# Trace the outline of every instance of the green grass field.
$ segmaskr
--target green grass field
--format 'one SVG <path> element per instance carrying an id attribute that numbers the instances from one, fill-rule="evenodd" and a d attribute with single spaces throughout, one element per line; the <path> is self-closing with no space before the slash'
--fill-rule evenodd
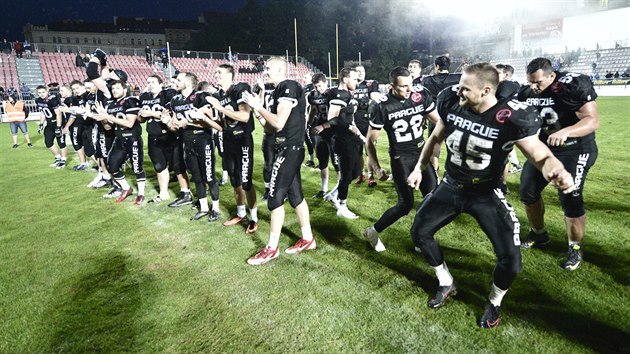
<path id="1" fill-rule="evenodd" d="M 381 183 L 373 190 L 363 185 L 350 187 L 350 208 L 361 217 L 353 221 L 337 218 L 331 205 L 310 198 L 319 188 L 319 174 L 303 167 L 303 183 L 319 248 L 300 255 L 282 255 L 279 259 L 261 267 L 248 266 L 244 261 L 267 242 L 269 213 L 264 204 L 259 207 L 260 227 L 255 236 L 246 236 L 243 227 L 223 227 L 220 223 L 190 222 L 191 208 L 172 209 L 163 204 L 134 207 L 130 201 L 118 204 L 100 198 L 104 191 L 85 188 L 96 172 L 78 172 L 49 168 L 52 159 L 33 123 L 30 127 L 35 147 L 28 149 L 21 138 L 21 147 L 12 150 L 8 125 L 1 125 L 0 134 L 0 353 L 79 352 L 516 352 L 562 353 L 579 352 L 630 352 L 630 180 L 628 176 L 629 98 L 598 98 L 601 126 L 597 134 L 600 157 L 588 176 L 585 194 L 588 216 L 584 266 L 572 273 L 561 269 L 567 246 L 563 216 L 554 190 L 546 188 L 547 226 L 553 241 L 545 248 L 523 251 L 523 270 L 503 301 L 501 326 L 485 331 L 475 325 L 483 311 L 494 263 L 491 245 L 472 218 L 464 215 L 437 233 L 449 267 L 461 288 L 455 299 L 439 310 L 430 310 L 425 303 L 438 287 L 434 274 L 421 255 L 414 253 L 409 231 L 413 215 L 407 216 L 381 234 L 387 251 L 378 255 L 360 235 L 397 199 L 392 183 Z M 294 213 L 289 207 L 280 246 L 284 249 L 295 242 L 301 232 Z M 221 222 L 236 211 L 230 186 L 221 187 Z M 518 196 L 518 176 L 510 176 L 511 200 L 526 232 L 527 224 Z M 147 198 L 154 197 L 156 181 L 147 156 L 145 163 L 148 177 Z M 256 144 L 256 181 L 262 193 L 261 152 Z M 379 146 L 381 160 L 387 157 L 384 133 Z M 76 157 L 72 156 L 69 165 L 76 165 Z M 261 129 L 255 130 L 259 142 Z"/>

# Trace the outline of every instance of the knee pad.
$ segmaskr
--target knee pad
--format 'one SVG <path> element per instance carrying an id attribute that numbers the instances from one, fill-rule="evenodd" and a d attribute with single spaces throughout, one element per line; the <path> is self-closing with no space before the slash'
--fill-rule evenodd
<path id="1" fill-rule="evenodd" d="M 294 208 L 301 204 L 304 199 L 303 196 L 290 196 L 289 199 L 290 205 Z"/>
<path id="2" fill-rule="evenodd" d="M 161 162 L 158 162 L 154 163 L 154 169 L 156 173 L 159 173 L 165 170 L 167 166 L 166 165 L 166 164 Z"/>
<path id="3" fill-rule="evenodd" d="M 272 211 L 276 209 L 277 208 L 282 206 L 284 202 L 284 194 L 283 192 L 283 196 L 279 196 L 278 191 L 276 191 L 273 196 L 270 196 L 267 201 L 267 205 L 269 210 Z"/>
<path id="4" fill-rule="evenodd" d="M 89 62 L 87 66 L 86 71 L 89 80 L 99 79 L 100 75 L 98 71 L 98 64 L 93 62 Z"/>

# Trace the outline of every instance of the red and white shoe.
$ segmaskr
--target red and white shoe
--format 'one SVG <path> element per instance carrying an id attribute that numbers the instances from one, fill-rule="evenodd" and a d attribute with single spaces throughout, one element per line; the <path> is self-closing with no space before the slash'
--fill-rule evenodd
<path id="1" fill-rule="evenodd" d="M 137 196 L 133 204 L 137 206 L 142 204 L 145 200 L 145 197 L 142 195 L 137 195 Z"/>
<path id="2" fill-rule="evenodd" d="M 257 222 L 253 221 L 250 221 L 246 230 L 246 234 L 250 234 L 256 232 L 258 228 L 258 226 Z"/>
<path id="3" fill-rule="evenodd" d="M 355 183 L 356 184 L 361 184 L 366 181 L 366 177 L 365 174 L 361 174 L 357 179 Z"/>
<path id="4" fill-rule="evenodd" d="M 273 249 L 268 246 L 262 249 L 256 254 L 247 260 L 247 263 L 251 265 L 262 265 L 270 261 L 279 257 L 279 248 Z"/>
<path id="5" fill-rule="evenodd" d="M 290 254 L 296 254 L 306 250 L 311 250 L 316 249 L 316 243 L 314 238 L 308 241 L 302 238 L 301 237 L 294 245 L 290 247 L 285 250 L 285 253 Z"/>
<path id="6" fill-rule="evenodd" d="M 241 217 L 237 216 L 229 220 L 224 222 L 223 225 L 226 226 L 232 226 L 237 224 L 245 220 L 245 217 Z"/>
<path id="7" fill-rule="evenodd" d="M 119 203 L 123 201 L 133 193 L 133 188 L 130 187 L 129 189 L 125 190 L 123 190 L 119 197 L 116 199 L 116 203 Z"/>

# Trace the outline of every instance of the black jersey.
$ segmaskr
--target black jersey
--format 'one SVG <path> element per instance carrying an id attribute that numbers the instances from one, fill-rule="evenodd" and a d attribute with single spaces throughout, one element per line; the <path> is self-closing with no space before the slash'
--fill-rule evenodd
<path id="1" fill-rule="evenodd" d="M 345 142 L 355 144 L 361 144 L 362 142 L 356 134 L 349 130 L 349 127 L 354 124 L 354 114 L 357 109 L 357 102 L 353 97 L 352 93 L 346 90 L 341 90 L 337 88 L 332 88 L 329 92 L 330 98 L 329 102 L 331 106 L 333 105 L 342 107 L 341 109 L 335 123 L 331 125 L 335 138 L 338 142 Z"/>
<path id="2" fill-rule="evenodd" d="M 435 100 L 440 92 L 444 89 L 450 86 L 458 84 L 462 74 L 438 73 L 433 75 L 427 76 L 422 79 L 422 84 L 432 95 Z"/>
<path id="3" fill-rule="evenodd" d="M 172 90 L 162 90 L 155 96 L 150 92 L 145 92 L 139 96 L 139 105 L 141 109 L 147 108 L 154 112 L 159 112 L 163 111 L 166 104 L 170 102 L 176 91 Z M 146 130 L 149 136 L 157 137 L 170 133 L 168 127 L 163 123 L 162 123 L 160 118 L 149 117 L 146 122 Z"/>
<path id="4" fill-rule="evenodd" d="M 38 109 L 45 118 L 47 122 L 52 123 L 56 122 L 56 118 L 55 109 L 59 108 L 61 104 L 60 100 L 57 96 L 53 95 L 49 95 L 46 99 L 36 98 L 35 101 Z"/>
<path id="5" fill-rule="evenodd" d="M 277 114 L 278 105 L 283 102 L 290 102 L 292 109 L 283 129 L 275 133 L 276 148 L 292 146 L 303 146 L 305 137 L 306 119 L 304 114 L 306 105 L 302 87 L 298 82 L 291 80 L 286 80 L 279 83 L 273 92 L 270 110 L 272 113 Z"/>
<path id="6" fill-rule="evenodd" d="M 63 99 L 61 106 L 64 107 L 68 108 L 75 107 L 78 105 L 78 101 L 77 97 L 73 96 L 71 96 Z M 77 115 L 71 110 L 72 111 L 62 113 L 62 121 L 64 125 L 70 120 L 68 119 L 74 118 L 76 123 L 77 121 Z M 81 122 L 79 123 L 82 123 L 82 119 Z"/>
<path id="7" fill-rule="evenodd" d="M 424 144 L 423 132 L 424 122 L 424 116 L 435 110 L 435 104 L 429 92 L 424 88 L 419 92 L 412 92 L 408 99 L 401 99 L 394 96 L 390 91 L 382 101 L 377 104 L 375 112 L 370 121 L 370 126 L 375 129 L 383 129 L 387 132 L 389 143 L 389 151 L 391 156 L 399 156 L 406 153 L 418 153 Z"/>
<path id="8" fill-rule="evenodd" d="M 506 98 L 511 98 L 515 99 L 518 92 L 521 86 L 518 82 L 510 80 L 504 80 L 499 83 L 496 90 L 495 96 L 500 100 Z"/>
<path id="9" fill-rule="evenodd" d="M 315 90 L 315 88 L 313 84 L 311 83 L 307 83 L 309 84 L 304 85 L 303 90 L 304 95 L 308 95 L 311 92 Z"/>
<path id="10" fill-rule="evenodd" d="M 420 76 L 412 80 L 412 91 L 420 92 L 423 88 L 422 83 L 422 76 Z"/>
<path id="11" fill-rule="evenodd" d="M 275 88 L 275 85 L 271 83 L 265 83 L 264 86 L 264 98 L 263 107 L 268 110 L 270 109 L 271 105 L 272 98 L 273 92 Z M 258 95 L 260 92 L 262 88 L 256 84 L 252 90 L 253 92 L 254 93 Z"/>
<path id="12" fill-rule="evenodd" d="M 307 96 L 307 100 L 310 106 L 310 108 L 313 117 L 310 123 L 311 127 L 323 124 L 328 122 L 328 114 L 329 102 L 330 100 L 329 95 L 330 91 L 328 90 L 322 94 L 316 90 L 312 90 Z"/>
<path id="13" fill-rule="evenodd" d="M 365 80 L 357 85 L 354 91 L 354 97 L 357 102 L 357 110 L 362 111 L 367 111 L 369 106 L 370 98 L 370 94 L 375 92 L 379 93 L 378 86 L 378 82 L 371 80 Z"/>
<path id="14" fill-rule="evenodd" d="M 458 88 L 457 84 L 450 89 L 444 90 L 439 94 L 437 104 L 438 112 L 445 126 L 445 140 L 448 154 L 445 169 L 450 178 L 457 182 L 467 186 L 479 183 L 496 186 L 503 172 L 507 157 L 515 141 L 537 134 L 542 123 L 535 109 L 516 100 L 506 99 L 499 101 L 495 106 L 480 114 L 459 106 L 459 98 L 456 93 Z"/>
<path id="15" fill-rule="evenodd" d="M 189 113 L 194 108 L 210 107 L 206 99 L 209 95 L 206 91 L 197 91 L 191 93 L 189 96 L 185 97 L 180 93 L 173 97 L 170 102 L 170 110 L 176 115 L 175 119 L 191 119 Z M 209 132 L 209 129 L 196 127 L 189 125 L 183 128 L 182 136 L 189 137 L 193 136 L 201 131 L 205 131 Z"/>
<path id="16" fill-rule="evenodd" d="M 107 114 L 122 119 L 127 119 L 126 114 L 137 115 L 140 109 L 137 98 L 133 97 L 124 97 L 122 98 L 111 102 L 107 108 Z M 117 124 L 115 124 L 116 137 L 127 137 L 131 135 L 137 137 L 141 136 L 142 130 L 139 122 L 137 119 L 131 129 Z"/>
<path id="17" fill-rule="evenodd" d="M 523 86 L 518 93 L 518 100 L 526 103 L 536 108 L 539 112 L 543 122 L 540 137 L 542 141 L 546 143 L 548 136 L 561 129 L 575 124 L 580 121 L 575 113 L 585 104 L 596 99 L 597 95 L 589 78 L 585 75 L 565 72 L 556 72 L 556 78 L 552 84 L 539 94 L 534 93 L 530 86 Z M 554 146 L 550 147 L 553 153 L 576 151 L 590 151 L 596 147 L 595 138 L 595 132 L 579 138 L 568 138 L 563 146 L 559 147 Z"/>
<path id="18" fill-rule="evenodd" d="M 244 103 L 243 94 L 245 92 L 251 92 L 250 87 L 247 83 L 236 83 L 229 87 L 227 91 L 220 90 L 214 95 L 220 102 L 222 106 L 229 110 L 238 111 L 239 105 Z M 253 111 L 250 111 L 250 116 L 248 122 L 241 122 L 228 117 L 227 115 L 222 116 L 224 138 L 240 137 L 243 134 L 251 134 L 254 129 Z"/>

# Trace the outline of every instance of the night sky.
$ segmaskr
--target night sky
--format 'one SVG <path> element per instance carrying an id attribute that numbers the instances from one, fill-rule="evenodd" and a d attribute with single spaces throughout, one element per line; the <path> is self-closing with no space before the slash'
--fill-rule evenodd
<path id="1" fill-rule="evenodd" d="M 208 1 L 198 0 L 112 0 L 87 0 L 23 1 L 15 0 L 4 2 L 0 11 L 0 38 L 5 38 L 10 41 L 23 40 L 22 28 L 28 22 L 35 24 L 45 24 L 66 19 L 80 19 L 90 22 L 113 23 L 113 16 L 126 17 L 141 17 L 154 19 L 185 20 L 196 20 L 201 13 L 205 11 L 233 12 L 243 6 L 246 0 L 212 0 Z"/>

